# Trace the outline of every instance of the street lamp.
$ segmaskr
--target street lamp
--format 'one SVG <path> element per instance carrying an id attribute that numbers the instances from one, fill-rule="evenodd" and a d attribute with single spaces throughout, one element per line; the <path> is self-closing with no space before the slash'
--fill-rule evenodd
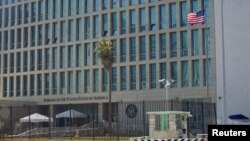
<path id="1" fill-rule="evenodd" d="M 161 82 L 159 83 L 165 84 L 166 92 L 166 100 L 170 99 L 169 98 L 168 90 L 173 82 L 174 82 L 176 81 L 172 79 L 168 80 L 166 79 L 162 79 L 157 81 Z"/>

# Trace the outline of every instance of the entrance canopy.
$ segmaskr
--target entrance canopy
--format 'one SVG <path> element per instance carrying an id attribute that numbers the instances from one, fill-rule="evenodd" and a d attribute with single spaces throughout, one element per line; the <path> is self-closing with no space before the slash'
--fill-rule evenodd
<path id="1" fill-rule="evenodd" d="M 69 110 L 68 110 L 64 112 L 60 113 L 56 115 L 56 118 L 85 118 L 88 116 L 84 113 L 82 113 L 72 109 L 71 109 Z"/>
<path id="2" fill-rule="evenodd" d="M 242 122 L 246 121 L 249 122 L 250 121 L 249 118 L 244 115 L 240 114 L 237 114 L 228 116 L 230 118 L 228 119 L 239 121 L 244 121 Z"/>
<path id="3" fill-rule="evenodd" d="M 46 116 L 36 113 L 33 114 L 22 118 L 20 120 L 21 124 L 23 122 L 30 122 L 34 123 L 45 122 L 53 122 L 53 118 L 50 118 Z"/>

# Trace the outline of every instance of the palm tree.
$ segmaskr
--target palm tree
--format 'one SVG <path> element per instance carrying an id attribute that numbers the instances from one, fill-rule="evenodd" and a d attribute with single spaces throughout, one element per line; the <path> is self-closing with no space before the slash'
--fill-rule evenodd
<path id="1" fill-rule="evenodd" d="M 95 51 L 98 52 L 99 56 L 104 67 L 108 72 L 109 78 L 109 90 L 108 88 L 109 96 L 109 100 L 108 117 L 109 115 L 108 122 L 109 124 L 108 129 L 108 133 L 111 134 L 112 127 L 110 126 L 112 126 L 111 119 L 112 110 L 111 103 L 111 78 L 112 74 L 111 73 L 113 60 L 112 62 L 112 43 L 109 41 L 105 39 L 101 39 L 101 40 L 97 42 L 97 49 L 96 47 Z"/>

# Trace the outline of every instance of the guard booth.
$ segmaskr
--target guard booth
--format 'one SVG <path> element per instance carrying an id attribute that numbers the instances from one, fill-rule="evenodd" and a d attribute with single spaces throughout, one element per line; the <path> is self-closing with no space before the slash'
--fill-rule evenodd
<path id="1" fill-rule="evenodd" d="M 188 134 L 187 125 L 187 121 L 188 117 L 192 117 L 193 116 L 189 113 L 191 112 L 177 111 L 159 111 L 157 112 L 147 112 L 147 115 L 149 115 L 149 138 L 152 139 L 167 139 L 180 138 L 183 130 L 184 129 L 186 130 L 186 134 Z"/>

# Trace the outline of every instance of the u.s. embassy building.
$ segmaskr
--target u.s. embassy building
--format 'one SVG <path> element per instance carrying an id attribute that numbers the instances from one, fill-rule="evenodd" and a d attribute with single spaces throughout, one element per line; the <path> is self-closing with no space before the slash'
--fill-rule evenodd
<path id="1" fill-rule="evenodd" d="M 213 0 L 0 0 L 0 61 L 1 67 L 0 74 L 1 85 L 0 100 L 5 101 L 15 101 L 35 102 L 38 107 L 49 106 L 52 112 L 70 105 L 83 112 L 94 108 L 100 121 L 108 116 L 108 73 L 103 67 L 97 53 L 95 52 L 96 42 L 103 38 L 110 40 L 113 46 L 112 91 L 113 112 L 119 112 L 117 103 L 123 101 L 139 101 L 162 100 L 166 99 L 166 87 L 157 81 L 164 78 L 175 80 L 168 91 L 170 99 L 196 99 L 209 98 L 215 101 L 215 68 L 214 25 Z M 192 11 L 196 12 L 205 8 L 205 23 L 190 25 L 187 22 L 187 14 Z"/>

